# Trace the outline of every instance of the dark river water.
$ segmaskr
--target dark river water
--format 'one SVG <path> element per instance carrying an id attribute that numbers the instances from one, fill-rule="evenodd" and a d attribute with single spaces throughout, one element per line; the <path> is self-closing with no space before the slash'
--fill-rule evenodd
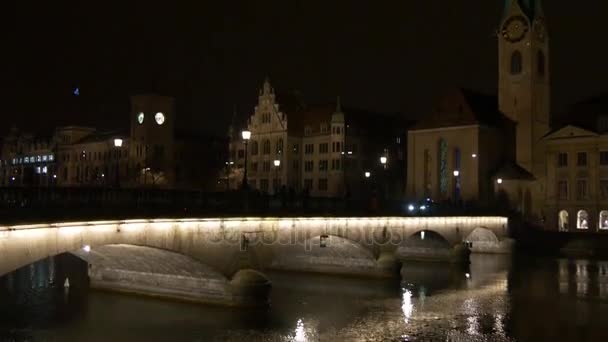
<path id="1" fill-rule="evenodd" d="M 0 341 L 317 341 L 608 341 L 608 261 L 585 259 L 568 259 L 508 256 L 474 255 L 469 268 L 424 264 L 404 265 L 402 282 L 395 280 L 371 280 L 303 274 L 269 273 L 273 285 L 271 306 L 263 309 L 238 309 L 200 305 L 94 291 L 87 288 L 86 265 L 78 259 L 66 254 L 30 265 L 0 278 Z M 66 275 L 70 280 L 69 289 L 63 288 Z"/>

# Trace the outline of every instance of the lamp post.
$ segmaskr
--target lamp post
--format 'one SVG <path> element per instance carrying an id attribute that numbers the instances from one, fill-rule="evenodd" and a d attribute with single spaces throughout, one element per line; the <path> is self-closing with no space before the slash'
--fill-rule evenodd
<path id="1" fill-rule="evenodd" d="M 280 159 L 276 159 L 273 161 L 275 168 L 275 194 L 278 194 L 279 188 L 279 183 L 278 172 L 280 167 L 281 161 Z"/>
<path id="2" fill-rule="evenodd" d="M 459 203 L 460 197 L 460 185 L 461 187 L 460 180 L 460 172 L 459 170 L 455 170 L 454 169 L 453 174 L 455 178 L 454 185 L 454 199 L 456 203 Z"/>
<path id="3" fill-rule="evenodd" d="M 386 156 L 382 156 L 381 158 L 380 156 L 380 162 L 385 170 L 386 170 L 387 166 L 387 158 Z"/>
<path id="4" fill-rule="evenodd" d="M 387 200 L 388 198 L 388 192 L 389 186 L 388 186 L 387 167 L 388 158 L 385 156 L 381 156 L 380 158 L 380 162 L 384 171 L 383 184 L 384 182 L 384 195 Z"/>
<path id="5" fill-rule="evenodd" d="M 251 131 L 246 130 L 242 130 L 242 137 L 244 142 L 245 148 L 245 160 L 244 171 L 244 175 L 242 183 L 242 188 L 247 190 L 248 186 L 248 180 L 247 176 L 248 164 L 248 141 L 250 140 L 251 136 Z"/>
<path id="6" fill-rule="evenodd" d="M 123 145 L 123 139 L 119 138 L 115 138 L 117 139 L 114 139 L 114 146 L 117 151 L 118 154 L 116 160 L 115 178 L 115 182 L 117 187 L 120 187 L 120 163 L 121 161 L 122 153 L 121 149 Z"/>

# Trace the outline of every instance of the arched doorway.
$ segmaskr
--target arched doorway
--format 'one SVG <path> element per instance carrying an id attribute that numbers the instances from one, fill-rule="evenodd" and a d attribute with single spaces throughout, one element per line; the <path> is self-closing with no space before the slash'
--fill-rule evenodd
<path id="1" fill-rule="evenodd" d="M 569 216 L 567 211 L 565 210 L 561 210 L 558 215 L 558 223 L 559 231 L 568 231 L 569 225 Z"/>
<path id="2" fill-rule="evenodd" d="M 599 215 L 599 226 L 598 224 L 599 229 L 606 230 L 608 230 L 608 211 L 606 210 L 602 210 Z"/>
<path id="3" fill-rule="evenodd" d="M 589 227 L 589 221 L 588 212 L 585 210 L 579 210 L 577 214 L 577 229 L 588 229 Z"/>

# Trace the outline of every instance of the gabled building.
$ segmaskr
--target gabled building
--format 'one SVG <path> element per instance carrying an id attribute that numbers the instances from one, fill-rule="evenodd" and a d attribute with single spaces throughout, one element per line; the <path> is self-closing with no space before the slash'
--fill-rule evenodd
<path id="1" fill-rule="evenodd" d="M 398 118 L 341 107 L 339 98 L 334 104 L 307 106 L 295 95 L 277 95 L 267 79 L 259 92 L 258 103 L 242 129 L 231 129 L 230 159 L 227 163 L 235 167 L 231 183 L 233 188 L 240 186 L 247 166 L 247 183 L 249 187 L 268 193 L 279 192 L 283 187 L 299 192 L 305 191 L 314 197 L 341 197 L 356 196 L 373 188 L 388 195 L 387 189 L 391 189 L 391 195 L 402 195 L 403 181 L 397 188 L 379 185 L 393 170 L 403 170 L 406 122 Z M 251 137 L 246 148 L 239 132 L 244 129 L 251 131 Z M 386 164 L 381 164 L 380 157 L 386 157 Z M 394 175 L 402 178 L 403 172 Z"/>
<path id="2" fill-rule="evenodd" d="M 493 198 L 494 188 L 493 180 L 496 173 L 506 162 L 514 159 L 515 122 L 498 111 L 497 97 L 462 89 L 454 89 L 440 100 L 430 114 L 411 128 L 408 134 L 408 178 L 407 193 L 409 198 L 424 199 L 429 198 L 435 201 L 476 201 L 487 202 Z"/>
<path id="3" fill-rule="evenodd" d="M 547 181 L 545 208 L 547 227 L 563 231 L 598 232 L 608 232 L 608 96 L 600 96 L 574 105 L 567 117 L 556 125 L 555 129 L 548 133 L 543 139 L 547 161 Z"/>

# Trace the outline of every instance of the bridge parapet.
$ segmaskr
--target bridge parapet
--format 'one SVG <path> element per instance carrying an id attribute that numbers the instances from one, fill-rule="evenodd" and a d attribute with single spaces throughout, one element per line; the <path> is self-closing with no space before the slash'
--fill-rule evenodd
<path id="1" fill-rule="evenodd" d="M 225 276 L 230 277 L 241 268 L 244 255 L 253 266 L 265 267 L 272 264 L 277 246 L 300 245 L 306 248 L 307 241 L 318 241 L 312 238 L 332 235 L 351 241 L 372 251 L 379 245 L 400 246 L 409 238 L 422 231 L 430 231 L 438 234 L 453 246 L 462 244 L 473 231 L 480 227 L 492 233 L 499 242 L 507 238 L 507 218 L 499 217 L 312 217 L 287 218 L 272 217 L 244 217 L 236 218 L 149 219 L 55 223 L 0 227 L 0 275 L 49 256 L 80 249 L 86 246 L 98 246 L 112 244 L 127 244 L 159 248 L 181 253 L 202 261 Z"/>

